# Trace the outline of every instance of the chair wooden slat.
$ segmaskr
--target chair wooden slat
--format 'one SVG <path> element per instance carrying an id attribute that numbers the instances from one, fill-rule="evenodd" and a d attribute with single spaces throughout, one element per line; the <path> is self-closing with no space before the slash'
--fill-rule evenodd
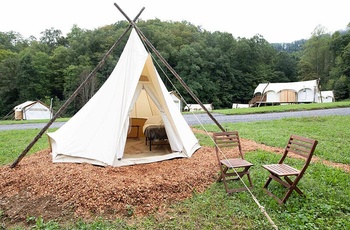
<path id="1" fill-rule="evenodd" d="M 281 176 L 283 176 L 298 175 L 300 172 L 300 170 L 298 170 L 286 164 L 272 164 L 268 165 L 263 165 L 263 169 L 264 168 L 272 172 Z"/>

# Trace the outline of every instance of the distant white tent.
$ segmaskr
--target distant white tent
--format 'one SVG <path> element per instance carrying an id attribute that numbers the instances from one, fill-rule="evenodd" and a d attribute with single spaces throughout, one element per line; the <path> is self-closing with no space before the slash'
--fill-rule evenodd
<path id="1" fill-rule="evenodd" d="M 182 109 L 182 102 L 179 96 L 173 91 L 171 91 L 170 94 L 174 102 L 178 108 L 180 112 Z"/>
<path id="2" fill-rule="evenodd" d="M 237 103 L 233 103 L 232 105 L 232 109 L 241 108 L 248 108 L 251 106 L 248 104 L 243 104 Z"/>
<path id="3" fill-rule="evenodd" d="M 254 96 L 260 95 L 264 95 L 264 99 L 263 102 L 268 103 L 302 103 L 323 102 L 329 102 L 329 98 L 323 101 L 320 96 L 321 94 L 323 99 L 323 92 L 329 97 L 332 95 L 327 91 L 320 92 L 319 89 L 317 80 L 311 80 L 309 81 L 292 82 L 280 83 L 262 83 L 257 86 L 254 92 Z M 334 101 L 334 95 L 333 98 Z"/>
<path id="4" fill-rule="evenodd" d="M 192 112 L 199 111 L 204 111 L 204 110 L 201 106 L 200 104 L 188 104 L 184 107 L 184 111 L 188 111 Z M 212 104 L 203 104 L 203 105 L 208 111 L 212 111 L 214 108 Z"/>
<path id="5" fill-rule="evenodd" d="M 320 102 L 322 101 L 323 103 L 328 102 L 334 102 L 335 100 L 334 96 L 334 92 L 332 91 L 321 91 L 320 95 L 318 97 L 318 101 Z"/>
<path id="6" fill-rule="evenodd" d="M 79 112 L 57 131 L 48 134 L 52 150 L 53 162 L 75 162 L 80 163 L 85 162 L 103 166 L 107 165 L 118 166 L 152 162 L 181 157 L 190 157 L 200 146 L 195 136 L 175 104 L 155 68 L 151 57 L 147 52 L 135 30 L 133 29 L 117 64 L 110 76 L 101 88 Z M 141 117 L 146 118 L 158 113 L 162 118 L 172 153 L 156 155 L 143 154 L 139 157 L 125 157 L 124 151 L 131 118 Z M 105 111 L 102 115 L 101 111 Z"/>
<path id="7" fill-rule="evenodd" d="M 49 107 L 39 101 L 27 101 L 23 103 L 14 107 L 15 115 L 15 120 L 27 120 L 46 119 L 51 119 L 52 115 L 52 112 L 51 112 Z"/>

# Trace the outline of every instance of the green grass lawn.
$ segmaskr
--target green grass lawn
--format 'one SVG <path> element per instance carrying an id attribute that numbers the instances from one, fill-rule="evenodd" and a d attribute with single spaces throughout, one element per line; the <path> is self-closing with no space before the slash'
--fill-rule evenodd
<path id="1" fill-rule="evenodd" d="M 9 164 L 13 162 L 19 155 L 28 145 L 40 131 L 40 129 L 31 129 L 27 130 L 14 130 L 0 131 L 0 165 Z M 32 148 L 27 155 L 29 155 L 38 151 L 49 147 L 47 135 L 46 137 L 45 133 Z M 49 129 L 50 132 L 56 129 Z"/>
<path id="2" fill-rule="evenodd" d="M 0 120 L 0 125 L 19 124 L 32 123 L 47 123 L 51 120 L 45 119 L 41 120 Z M 59 118 L 54 121 L 56 122 L 64 122 L 69 120 L 69 118 Z"/>
<path id="3" fill-rule="evenodd" d="M 315 155 L 323 159 L 339 163 L 350 164 L 350 141 L 350 116 L 327 116 L 323 117 L 288 118 L 280 120 L 239 123 L 229 123 L 223 124 L 223 127 L 228 130 L 237 130 L 242 138 L 250 139 L 270 146 L 284 147 L 290 135 L 295 134 L 304 136 L 315 139 L 319 141 Z M 219 131 L 219 128 L 215 125 L 205 125 L 205 128 L 210 132 Z M 200 126 L 194 126 L 200 129 Z"/>
<path id="4" fill-rule="evenodd" d="M 340 169 L 318 163 L 311 163 L 303 178 L 299 183 L 299 187 L 305 193 L 306 198 L 300 197 L 295 191 L 288 200 L 286 205 L 280 206 L 275 200 L 264 193 L 262 187 L 269 174 L 260 165 L 277 162 L 280 156 L 274 153 L 258 150 L 246 153 L 246 159 L 255 164 L 250 172 L 255 187 L 250 191 L 267 212 L 279 229 L 350 229 L 350 174 Z M 226 194 L 222 183 L 214 183 L 203 193 L 193 192 L 193 197 L 182 202 L 175 203 L 166 214 L 161 217 L 152 215 L 143 218 L 127 217 L 110 221 L 99 219 L 91 223 L 80 221 L 67 225 L 60 225 L 56 222 L 37 217 L 35 229 L 273 229 L 251 196 L 248 192 L 237 193 L 230 196 Z M 222 124 L 229 130 L 238 130 L 242 138 L 250 139 L 270 146 L 285 147 L 286 142 L 292 133 L 317 139 L 319 143 L 315 152 L 316 157 L 337 163 L 350 165 L 350 116 L 328 116 L 326 117 L 293 118 L 271 121 Z M 13 161 L 40 130 L 27 130 L 25 131 L 6 131 L 0 132 L 0 164 L 4 165 Z M 43 137 L 35 146 L 31 153 L 43 148 L 48 148 L 47 138 Z M 198 134 L 201 145 L 213 145 L 210 138 L 204 135 Z M 271 187 L 278 195 L 284 191 L 277 183 L 272 183 Z M 217 127 L 213 125 L 204 125 L 208 131 L 219 131 Z M 301 160 L 291 159 L 294 164 L 301 164 Z M 0 209 L 0 221 L 2 215 Z"/>
<path id="5" fill-rule="evenodd" d="M 247 108 L 229 109 L 225 109 L 215 110 L 212 112 L 219 113 L 229 115 L 250 114 L 264 113 L 279 112 L 296 111 L 307 110 L 324 109 L 337 108 L 346 107 L 350 107 L 350 101 L 339 101 L 341 102 L 323 103 L 301 104 L 280 105 L 274 106 L 267 106 L 255 107 Z"/>

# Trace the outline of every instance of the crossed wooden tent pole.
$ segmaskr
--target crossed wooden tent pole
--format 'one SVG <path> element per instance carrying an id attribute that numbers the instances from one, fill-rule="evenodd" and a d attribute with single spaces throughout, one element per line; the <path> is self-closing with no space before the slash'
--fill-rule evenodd
<path id="1" fill-rule="evenodd" d="M 115 2 L 114 4 L 129 22 L 129 25 L 123 33 L 106 53 L 102 59 L 94 69 L 90 73 L 86 78 L 67 100 L 60 108 L 47 124 L 40 131 L 23 151 L 18 157 L 10 166 L 10 168 L 15 168 L 18 164 L 48 129 L 80 92 L 91 79 L 104 64 L 111 53 L 121 42 L 125 35 L 129 32 L 131 28 L 135 28 L 136 31 L 139 35 L 150 48 L 176 78 L 186 90 L 193 98 L 203 109 L 220 129 L 225 132 L 225 130 L 216 119 L 212 115 L 204 105 L 186 84 L 182 79 L 175 71 L 166 61 L 150 42 L 144 35 L 141 30 L 137 27 L 135 23 L 144 10 L 145 8 L 144 6 L 132 21 Z"/>

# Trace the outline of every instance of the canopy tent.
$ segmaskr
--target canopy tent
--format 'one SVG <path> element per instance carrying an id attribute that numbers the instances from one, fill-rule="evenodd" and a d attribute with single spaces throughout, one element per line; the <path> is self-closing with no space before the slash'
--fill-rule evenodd
<path id="1" fill-rule="evenodd" d="M 23 103 L 18 105 L 13 109 L 15 112 L 15 119 L 18 120 L 28 120 L 47 119 L 51 119 L 53 113 L 49 110 L 51 109 L 43 103 L 39 101 L 27 101 Z"/>
<path id="2" fill-rule="evenodd" d="M 75 162 L 80 163 L 84 162 L 99 165 L 119 166 L 153 162 L 180 157 L 190 157 L 200 146 L 198 141 L 175 104 L 156 70 L 151 57 L 147 52 L 135 30 L 133 29 L 117 64 L 110 76 L 100 89 L 80 111 L 58 130 L 48 134 L 52 152 L 53 162 Z M 150 116 L 139 105 L 138 100 L 142 106 L 147 104 L 148 112 L 156 111 L 162 118 L 172 153 L 153 156 L 142 155 L 142 157 L 126 158 L 124 154 L 125 145 L 130 124 L 129 123 L 131 117 L 145 117 Z M 103 116 L 99 111 L 106 111 Z"/>

